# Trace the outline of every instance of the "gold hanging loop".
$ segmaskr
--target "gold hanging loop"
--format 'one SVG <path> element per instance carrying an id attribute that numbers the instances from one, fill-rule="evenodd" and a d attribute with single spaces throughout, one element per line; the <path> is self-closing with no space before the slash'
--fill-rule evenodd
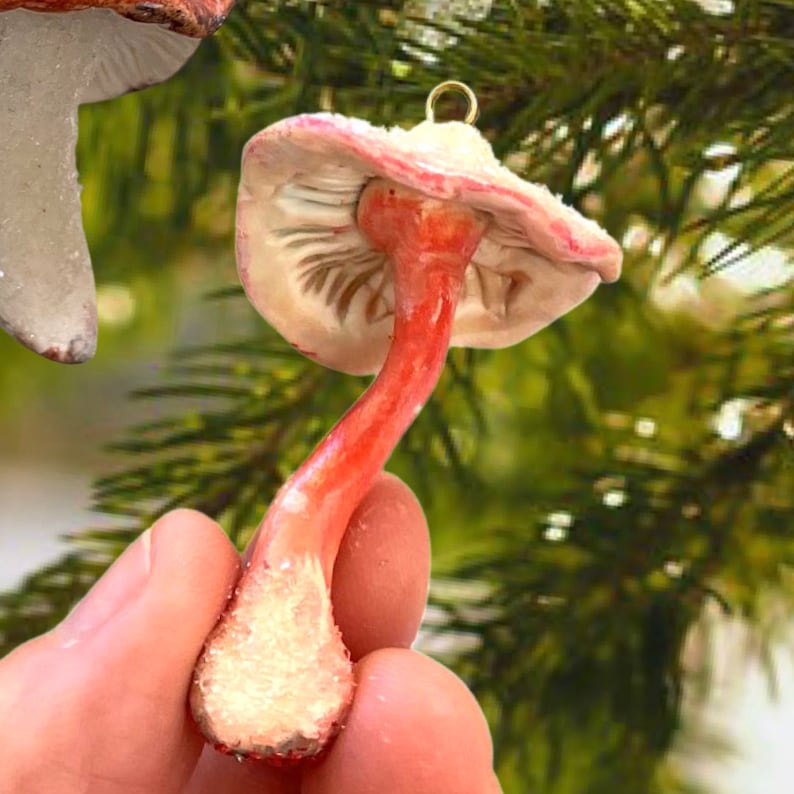
<path id="1" fill-rule="evenodd" d="M 471 125 L 476 121 L 479 115 L 479 106 L 476 96 L 471 88 L 467 85 L 458 81 L 450 80 L 441 83 L 431 90 L 427 98 L 426 105 L 426 119 L 431 122 L 435 122 L 435 115 L 434 111 L 435 105 L 440 96 L 447 92 L 456 92 L 464 95 L 468 104 L 467 112 L 464 118 L 464 122 Z"/>

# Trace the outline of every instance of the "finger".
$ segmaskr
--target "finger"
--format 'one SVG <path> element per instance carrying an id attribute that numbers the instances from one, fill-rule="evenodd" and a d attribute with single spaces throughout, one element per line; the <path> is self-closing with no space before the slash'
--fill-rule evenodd
<path id="1" fill-rule="evenodd" d="M 47 790 L 69 793 L 88 790 L 177 792 L 182 790 L 200 753 L 203 742 L 191 722 L 185 707 L 192 669 L 203 642 L 224 605 L 236 579 L 240 562 L 233 548 L 218 526 L 202 515 L 184 509 L 165 516 L 129 548 L 59 627 L 11 655 L 0 664 L 0 714 L 4 723 L 16 726 L 0 746 L 0 767 L 17 783 L 8 790 L 40 791 L 45 780 Z"/>
<path id="2" fill-rule="evenodd" d="M 474 698 L 462 682 L 443 666 L 416 652 L 403 649 L 384 649 L 368 655 L 357 666 L 357 693 L 344 730 L 337 739 L 328 757 L 320 766 L 305 773 L 302 794 L 371 794 L 376 791 L 391 794 L 496 794 L 499 790 L 492 769 L 492 747 L 486 721 Z"/>
<path id="3" fill-rule="evenodd" d="M 382 473 L 354 513 L 340 548 L 334 570 L 332 592 L 335 619 L 353 659 L 358 660 L 375 649 L 387 647 L 409 647 L 415 638 L 420 625 L 427 595 L 430 569 L 430 547 L 427 526 L 420 504 L 408 487 L 394 475 Z"/>
<path id="4" fill-rule="evenodd" d="M 233 756 L 223 755 L 206 745 L 190 781 L 183 794 L 300 794 L 300 769 L 278 769 L 271 767 L 260 761 L 237 761 Z"/>

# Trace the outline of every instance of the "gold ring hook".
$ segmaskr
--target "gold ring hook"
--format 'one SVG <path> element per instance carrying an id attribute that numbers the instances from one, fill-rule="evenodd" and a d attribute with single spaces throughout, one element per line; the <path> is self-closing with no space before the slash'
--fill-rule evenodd
<path id="1" fill-rule="evenodd" d="M 471 125 L 476 121 L 479 115 L 479 106 L 476 96 L 471 88 L 467 85 L 458 81 L 450 80 L 441 83 L 431 90 L 427 98 L 426 105 L 426 119 L 431 122 L 435 121 L 434 107 L 437 101 L 442 94 L 449 91 L 457 92 L 464 95 L 468 103 L 468 109 L 464 118 L 464 122 Z"/>

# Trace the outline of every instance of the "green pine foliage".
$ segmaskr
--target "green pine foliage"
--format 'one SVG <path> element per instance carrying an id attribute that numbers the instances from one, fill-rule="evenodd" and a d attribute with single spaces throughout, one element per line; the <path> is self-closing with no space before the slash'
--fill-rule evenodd
<path id="1" fill-rule="evenodd" d="M 178 79 L 156 89 L 81 111 L 80 152 L 86 220 L 100 280 L 175 268 L 195 250 L 228 252 L 232 247 L 234 198 L 242 144 L 263 126 L 301 111 L 332 110 L 384 124 L 410 125 L 423 118 L 426 92 L 443 79 L 460 79 L 475 88 L 483 111 L 478 124 L 511 169 L 548 185 L 626 244 L 625 278 L 538 336 L 513 349 L 491 352 L 453 351 L 439 389 L 388 465 L 417 491 L 431 520 L 437 577 L 432 591 L 436 630 L 447 639 L 447 658 L 472 686 L 492 722 L 499 770 L 506 792 L 670 793 L 690 790 L 665 759 L 682 727 L 682 692 L 707 668 L 686 662 L 685 646 L 708 604 L 750 620 L 762 645 L 773 640 L 792 595 L 790 565 L 794 547 L 794 315 L 790 282 L 769 276 L 792 257 L 794 1 L 744 0 L 721 4 L 675 0 L 494 0 L 487 16 L 450 18 L 441 2 L 244 1 Z M 241 547 L 251 535 L 276 489 L 367 384 L 364 380 L 327 371 L 302 358 L 251 312 L 248 333 L 177 351 L 159 382 L 136 392 L 160 413 L 113 443 L 120 468 L 96 480 L 96 505 L 107 525 L 75 535 L 70 553 L 0 597 L 0 655 L 55 624 L 133 538 L 167 508 L 189 505 L 217 518 Z M 245 302 L 232 287 L 207 301 L 208 314 L 224 301 Z M 760 284 L 750 298 L 733 285 L 741 279 Z M 461 111 L 451 99 L 440 115 Z M 421 14 L 432 6 L 443 11 L 431 19 Z"/>

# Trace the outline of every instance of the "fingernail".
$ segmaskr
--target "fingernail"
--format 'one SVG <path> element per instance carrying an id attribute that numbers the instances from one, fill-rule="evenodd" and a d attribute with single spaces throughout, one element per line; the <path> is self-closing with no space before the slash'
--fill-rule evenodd
<path id="1" fill-rule="evenodd" d="M 57 630 L 61 638 L 61 648 L 72 647 L 97 631 L 144 590 L 151 567 L 151 528 L 145 532 L 120 556 L 80 602 L 74 608 L 59 626 Z"/>

